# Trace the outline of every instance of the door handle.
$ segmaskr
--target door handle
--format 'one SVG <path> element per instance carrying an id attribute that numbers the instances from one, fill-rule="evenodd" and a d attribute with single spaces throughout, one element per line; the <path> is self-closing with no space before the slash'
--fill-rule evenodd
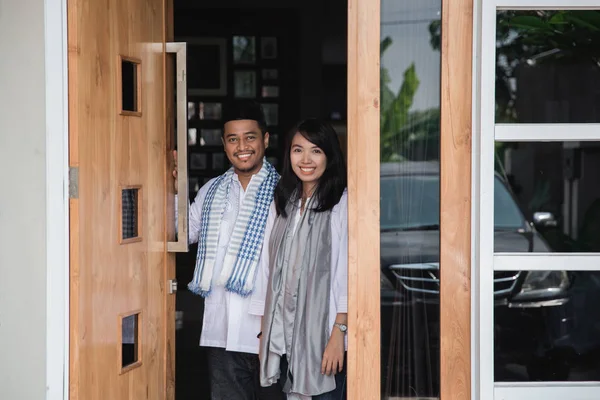
<path id="1" fill-rule="evenodd" d="M 166 44 L 166 53 L 171 54 L 175 54 L 176 62 L 176 140 L 178 152 L 177 153 L 177 190 L 178 194 L 176 197 L 177 232 L 176 241 L 167 243 L 167 252 L 188 252 L 188 211 L 189 205 L 187 161 L 187 69 L 187 46 L 185 42 L 170 42 Z"/>

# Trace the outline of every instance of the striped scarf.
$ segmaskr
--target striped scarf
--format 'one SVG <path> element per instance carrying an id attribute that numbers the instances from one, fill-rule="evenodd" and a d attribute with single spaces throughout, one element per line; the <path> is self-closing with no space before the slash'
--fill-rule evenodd
<path id="1" fill-rule="evenodd" d="M 247 187 L 245 196 L 238 214 L 220 275 L 215 284 L 224 286 L 226 290 L 239 294 L 245 297 L 252 293 L 264 237 L 267 218 L 269 213 L 275 187 L 279 179 L 279 175 L 271 164 L 264 160 L 263 166 Z M 207 297 L 210 293 L 218 244 L 219 231 L 223 214 L 228 200 L 234 172 L 233 167 L 216 179 L 208 190 L 202 208 L 196 265 L 193 279 L 188 286 L 189 290 L 203 297 Z"/>

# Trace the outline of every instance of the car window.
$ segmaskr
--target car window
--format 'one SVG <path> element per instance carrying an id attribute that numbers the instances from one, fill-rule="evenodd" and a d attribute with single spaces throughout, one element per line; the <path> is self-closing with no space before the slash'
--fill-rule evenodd
<path id="1" fill-rule="evenodd" d="M 509 192 L 505 184 L 497 177 L 495 177 L 494 194 L 494 225 L 495 229 L 503 229 L 516 230 L 524 227 L 524 218 L 519 208 L 514 199 Z"/>
<path id="2" fill-rule="evenodd" d="M 439 229 L 439 175 L 407 175 L 403 176 L 381 177 L 381 213 L 380 222 L 382 231 L 388 231 L 418 229 Z M 494 193 L 495 197 L 495 229 L 521 229 L 524 225 L 523 216 L 513 198 L 502 181 L 496 177 Z"/>
<path id="3" fill-rule="evenodd" d="M 439 225 L 439 177 L 435 175 L 409 175 L 403 176 L 385 177 L 381 179 L 381 230 L 397 230 L 416 229 L 423 227 Z"/>

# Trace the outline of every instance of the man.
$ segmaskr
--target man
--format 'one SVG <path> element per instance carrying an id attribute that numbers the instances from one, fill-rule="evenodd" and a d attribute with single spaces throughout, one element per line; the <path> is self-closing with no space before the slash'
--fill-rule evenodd
<path id="1" fill-rule="evenodd" d="M 207 347 L 210 375 L 211 399 L 216 400 L 246 400 L 273 398 L 282 399 L 281 389 L 274 386 L 270 388 L 261 388 L 259 382 L 258 335 L 261 330 L 261 318 L 263 314 L 267 288 L 255 283 L 268 280 L 255 280 L 257 274 L 268 274 L 269 268 L 268 251 L 268 241 L 276 214 L 273 202 L 273 192 L 279 177 L 274 167 L 265 160 L 265 150 L 268 145 L 269 138 L 263 113 L 259 105 L 254 102 L 248 101 L 231 104 L 224 111 L 224 127 L 222 140 L 225 152 L 232 166 L 228 172 L 211 180 L 201 188 L 190 207 L 189 220 L 189 243 L 198 242 L 198 252 L 193 280 L 187 285 L 191 291 L 206 298 L 200 346 Z"/>

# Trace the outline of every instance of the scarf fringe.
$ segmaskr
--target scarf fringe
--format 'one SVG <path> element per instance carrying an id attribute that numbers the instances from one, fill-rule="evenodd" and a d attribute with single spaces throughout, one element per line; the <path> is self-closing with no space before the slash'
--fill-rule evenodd
<path id="1" fill-rule="evenodd" d="M 194 282 L 190 282 L 188 285 L 188 290 L 192 291 L 191 292 L 204 298 L 208 297 L 211 292 L 211 290 L 203 290 L 199 284 L 194 284 Z"/>

